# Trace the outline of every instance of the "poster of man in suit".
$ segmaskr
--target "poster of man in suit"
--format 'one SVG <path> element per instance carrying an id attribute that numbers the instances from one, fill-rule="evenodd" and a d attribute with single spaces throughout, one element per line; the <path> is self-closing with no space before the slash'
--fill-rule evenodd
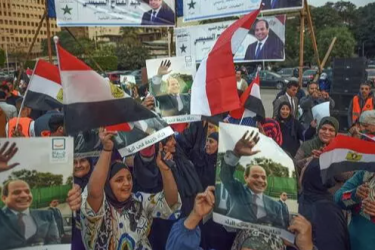
<path id="1" fill-rule="evenodd" d="M 221 207 L 223 195 L 216 196 L 214 212 L 214 221 L 223 225 L 243 229 L 258 228 L 268 230 L 273 233 L 283 231 L 283 235 L 289 235 L 286 230 L 289 224 L 289 211 L 296 213 L 298 208 L 296 199 L 297 193 L 297 184 L 296 180 L 293 176 L 294 167 L 292 159 L 270 138 L 263 135 L 255 128 L 224 123 L 220 123 L 218 162 L 216 178 L 216 189 L 220 190 L 224 188 L 227 192 L 225 199 L 226 210 Z M 290 195 L 288 212 L 285 208 L 279 201 L 280 193 L 287 193 Z"/>
<path id="2" fill-rule="evenodd" d="M 151 9 L 143 14 L 142 19 L 141 25 L 173 25 L 175 24 L 175 13 L 173 9 L 167 4 L 165 0 L 149 0 L 147 1 Z"/>
<path id="3" fill-rule="evenodd" d="M 280 37 L 280 34 L 275 33 L 270 25 L 276 24 L 277 22 L 281 22 L 286 20 L 277 19 L 264 18 L 260 19 L 257 19 L 252 28 L 250 34 L 254 36 L 256 40 L 247 47 L 244 59 L 253 61 L 272 60 L 283 60 L 285 57 L 285 35 Z M 285 26 L 284 26 L 284 30 L 285 32 Z M 284 21 L 283 24 L 285 25 Z"/>
<path id="4" fill-rule="evenodd" d="M 190 92 L 194 76 L 196 71 L 195 60 L 189 56 L 178 57 L 159 59 L 146 60 L 147 74 L 151 78 L 149 79 L 150 85 L 150 92 L 155 97 L 156 105 L 156 110 L 169 124 L 174 123 L 180 123 L 183 118 L 190 117 L 187 121 L 191 122 L 191 118 L 195 118 L 190 115 Z M 181 119 L 173 119 L 170 117 L 177 117 Z"/>
<path id="5" fill-rule="evenodd" d="M 44 246 L 43 249 L 71 249 L 71 228 L 67 222 L 71 220 L 72 212 L 66 201 L 68 192 L 72 189 L 73 164 L 73 138 L 62 137 L 24 139 L 18 138 L 4 138 L 0 140 L 0 183 L 1 191 L 0 214 L 0 249 L 18 249 Z"/>

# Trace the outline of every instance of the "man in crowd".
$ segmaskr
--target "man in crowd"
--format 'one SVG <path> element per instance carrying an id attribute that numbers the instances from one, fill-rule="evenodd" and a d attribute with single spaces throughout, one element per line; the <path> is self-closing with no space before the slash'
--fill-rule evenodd
<path id="1" fill-rule="evenodd" d="M 278 112 L 279 106 L 281 103 L 286 102 L 290 103 L 290 104 L 292 108 L 291 112 L 294 117 L 297 118 L 298 110 L 298 104 L 299 102 L 296 96 L 299 87 L 299 83 L 297 81 L 291 80 L 287 83 L 287 87 L 285 95 L 280 96 L 279 98 L 274 101 L 273 106 L 273 117 L 276 117 Z"/>
<path id="2" fill-rule="evenodd" d="M 162 24 L 173 25 L 175 24 L 175 15 L 173 10 L 162 0 L 149 0 L 149 5 L 152 9 L 149 11 L 144 13 L 142 17 L 142 25 L 158 25 Z"/>
<path id="3" fill-rule="evenodd" d="M 374 110 L 375 105 L 375 101 L 373 93 L 371 90 L 371 83 L 369 82 L 365 82 L 360 85 L 360 93 L 353 97 L 353 99 L 349 105 L 348 118 L 349 126 L 350 126 L 358 120 L 362 112 L 369 110 Z"/>
<path id="4" fill-rule="evenodd" d="M 7 121 L 8 121 L 14 117 L 17 117 L 17 111 L 16 107 L 12 105 L 7 103 L 6 100 L 6 94 L 5 92 L 0 90 L 0 107 L 2 110 L 6 115 Z"/>
<path id="5" fill-rule="evenodd" d="M 0 85 L 0 90 L 4 91 L 6 94 L 6 102 L 11 105 L 16 106 L 16 101 L 19 97 L 20 99 L 18 91 L 14 90 L 13 83 L 12 84 L 12 79 L 8 79 L 6 82 L 6 84 Z"/>
<path id="6" fill-rule="evenodd" d="M 6 133 L 8 137 L 34 137 L 35 135 L 34 128 L 34 124 L 35 122 L 29 117 L 31 113 L 31 109 L 28 107 L 24 106 L 20 112 L 20 118 L 18 122 L 18 127 L 16 128 L 17 121 L 18 117 L 15 117 L 9 120 L 6 126 Z M 21 105 L 23 98 L 19 98 L 17 101 L 16 105 L 19 110 Z"/>
<path id="7" fill-rule="evenodd" d="M 163 116 L 171 116 L 189 114 L 190 112 L 190 94 L 185 94 L 181 93 L 181 88 L 180 81 L 183 81 L 178 77 L 173 75 L 168 78 L 166 82 L 167 88 L 166 94 L 161 91 L 162 79 L 163 76 L 171 72 L 169 69 L 171 65 L 170 61 L 162 61 L 160 66 L 159 66 L 157 75 L 152 78 L 152 82 L 151 89 L 152 87 L 152 92 L 156 97 L 156 101 L 158 102 L 160 111 Z"/>
<path id="8" fill-rule="evenodd" d="M 246 51 L 244 60 L 254 60 L 275 59 L 284 59 L 284 45 L 280 38 L 274 33 L 269 31 L 269 24 L 266 20 L 262 19 L 258 19 L 255 23 L 255 31 L 254 31 L 257 41 L 249 45 Z"/>
<path id="9" fill-rule="evenodd" d="M 243 92 L 247 89 L 248 85 L 246 81 L 242 78 L 242 74 L 241 70 L 237 70 L 236 73 L 237 89 L 238 90 L 242 91 Z"/>
<path id="10" fill-rule="evenodd" d="M 49 211 L 50 209 L 53 213 L 54 218 L 56 222 L 59 233 L 60 238 L 62 238 L 64 235 L 65 234 L 64 229 L 63 217 L 59 208 L 58 209 L 59 203 L 60 202 L 56 199 L 55 199 L 51 201 L 49 207 Z"/>
<path id="11" fill-rule="evenodd" d="M 286 202 L 288 198 L 288 196 L 286 192 L 282 192 L 280 195 L 279 203 L 282 205 L 283 210 L 283 214 L 284 222 L 286 226 L 289 226 L 289 210 L 287 205 Z"/>
<path id="12" fill-rule="evenodd" d="M 244 173 L 245 185 L 235 179 L 233 175 L 236 167 L 239 161 L 242 156 L 252 156 L 258 153 L 258 151 L 253 151 L 253 148 L 260 139 L 257 135 L 253 136 L 253 134 L 248 135 L 247 131 L 240 140 L 236 144 L 233 151 L 227 151 L 221 163 L 220 177 L 225 189 L 228 191 L 230 200 L 230 208 L 227 216 L 247 222 L 261 224 L 269 225 L 281 228 L 286 227 L 281 204 L 264 194 L 267 187 L 267 176 L 265 170 L 260 166 L 251 166 L 246 168 Z"/>
<path id="13" fill-rule="evenodd" d="M 35 136 L 37 137 L 49 135 L 50 133 L 49 121 L 51 117 L 55 115 L 59 114 L 63 115 L 58 110 L 54 109 L 48 111 L 44 114 L 35 120 Z"/>
<path id="14" fill-rule="evenodd" d="M 312 108 L 317 105 L 328 101 L 330 102 L 330 107 L 332 110 L 335 106 L 335 103 L 333 99 L 329 96 L 328 92 L 324 91 L 319 91 L 318 84 L 314 82 L 313 82 L 308 85 L 308 93 L 310 94 L 304 97 L 300 100 L 300 106 L 303 110 L 303 114 L 300 118 L 300 120 L 306 129 L 310 126 L 310 124 L 313 120 Z"/>
<path id="15" fill-rule="evenodd" d="M 4 186 L 2 192 L 2 200 L 6 206 L 3 208 L 4 220 L 0 224 L 0 245 L 2 249 L 7 249 L 18 248 L 36 245 L 42 245 L 57 244 L 60 242 L 59 233 L 52 211 L 44 210 L 38 210 L 30 209 L 33 200 L 33 196 L 29 186 L 25 181 L 19 180 L 10 180 Z M 6 230 L 11 228 L 14 230 Z"/>
<path id="16" fill-rule="evenodd" d="M 58 137 L 65 136 L 64 122 L 64 118 L 63 114 L 58 114 L 51 116 L 51 117 L 48 124 L 49 124 L 50 134 L 51 132 L 50 136 L 54 137 Z"/>

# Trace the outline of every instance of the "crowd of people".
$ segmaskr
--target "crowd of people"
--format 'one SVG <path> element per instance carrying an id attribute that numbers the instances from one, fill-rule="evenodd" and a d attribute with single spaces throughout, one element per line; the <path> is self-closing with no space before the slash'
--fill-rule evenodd
<path id="1" fill-rule="evenodd" d="M 99 135 L 101 146 L 100 157 L 74 158 L 74 187 L 68 194 L 68 204 L 74 212 L 72 238 L 72 249 L 110 249 L 225 250 L 271 249 L 330 250 L 371 250 L 375 242 L 375 202 L 373 196 L 375 189 L 374 173 L 359 171 L 337 175 L 327 183 L 323 183 L 320 177 L 319 157 L 323 150 L 339 133 L 340 124 L 334 117 L 324 117 L 318 125 L 311 112 L 314 106 L 328 101 L 332 109 L 335 105 L 328 92 L 319 90 L 319 85 L 313 82 L 307 86 L 307 96 L 297 82 L 292 79 L 274 101 L 272 118 L 247 118 L 240 121 L 227 115 L 188 124 L 182 129 L 175 130 L 175 134 L 151 146 L 123 159 L 116 150 L 112 139 L 116 133 L 101 128 L 96 130 Z M 265 135 L 272 138 L 294 161 L 298 186 L 298 215 L 292 216 L 290 221 L 279 220 L 281 224 L 289 224 L 288 230 L 296 234 L 295 242 L 288 242 L 275 235 L 258 229 L 244 230 L 234 230 L 214 222 L 210 215 L 215 203 L 215 184 L 219 136 L 218 121 L 256 127 Z M 13 87 L 13 79 L 0 86 L 0 137 L 34 137 L 67 136 L 64 127 L 64 114 L 61 110 L 37 111 L 21 105 L 23 98 Z M 374 98 L 368 83 L 360 83 L 360 93 L 353 100 L 349 108 L 351 128 L 347 135 L 375 143 L 375 121 Z M 11 237 L 15 230 L 3 227 L 3 220 L 13 220 L 17 225 L 15 212 L 28 210 L 30 206 L 20 207 L 11 202 L 18 197 L 12 196 L 12 190 L 21 189 L 21 195 L 31 196 L 26 182 L 12 181 L 2 188 L 2 197 L 6 207 L 0 210 L 0 238 Z M 9 249 L 29 246 L 33 243 L 31 239 L 39 239 L 38 244 L 53 244 L 61 241 L 58 230 L 52 231 L 46 227 L 40 230 L 33 227 L 31 232 L 18 234 L 19 242 L 8 241 L 6 246 L 0 244 L 0 249 Z M 15 166 L 7 166 L 12 154 L 3 144 L 0 153 L 0 171 L 7 171 Z M 155 100 L 153 96 L 139 94 L 138 101 L 151 110 L 155 108 Z M 258 140 L 257 135 L 247 139 L 247 152 L 238 155 L 250 155 Z M 237 71 L 237 85 L 240 95 L 248 85 L 248 81 L 241 79 L 241 71 Z M 285 202 L 287 194 L 283 191 L 280 195 L 280 214 L 288 214 L 288 208 Z M 264 170 L 251 165 L 246 171 L 250 179 L 255 170 L 260 177 Z M 249 195 L 244 185 L 242 194 L 241 199 Z M 223 178 L 235 186 L 235 180 Z M 248 211 L 238 211 L 244 217 Z M 262 181 L 254 179 L 255 185 Z M 34 236 L 42 233 L 46 235 L 39 237 Z M 48 215 L 54 214 L 52 208 Z M 84 136 L 82 140 L 90 140 Z"/>

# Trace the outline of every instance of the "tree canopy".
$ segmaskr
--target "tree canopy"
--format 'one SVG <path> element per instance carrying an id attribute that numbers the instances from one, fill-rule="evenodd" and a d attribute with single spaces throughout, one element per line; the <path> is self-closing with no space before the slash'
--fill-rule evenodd
<path id="1" fill-rule="evenodd" d="M 28 170 L 24 169 L 17 171 L 13 171 L 6 181 L 2 184 L 10 180 L 16 180 L 14 179 L 22 180 L 28 183 L 30 187 L 30 188 L 41 187 L 46 187 L 63 185 L 63 176 L 61 175 L 57 175 L 50 173 L 46 172 L 48 173 L 39 172 L 35 170 Z"/>

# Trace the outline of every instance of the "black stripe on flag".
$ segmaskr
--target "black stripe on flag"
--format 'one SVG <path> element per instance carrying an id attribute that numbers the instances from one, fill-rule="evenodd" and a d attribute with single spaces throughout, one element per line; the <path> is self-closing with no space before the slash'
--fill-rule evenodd
<path id="1" fill-rule="evenodd" d="M 249 110 L 253 112 L 259 116 L 263 118 L 265 118 L 265 110 L 262 102 L 261 99 L 257 98 L 257 97 L 250 95 L 249 96 L 246 101 L 244 107 Z"/>
<path id="2" fill-rule="evenodd" d="M 65 123 L 66 132 L 70 135 L 74 135 L 81 131 L 85 131 L 96 128 L 118 124 L 126 122 L 132 122 L 156 117 L 155 114 L 131 98 L 123 98 L 119 99 L 97 102 L 77 103 L 66 105 L 64 105 Z"/>
<path id="3" fill-rule="evenodd" d="M 347 172 L 360 170 L 364 170 L 372 172 L 375 172 L 375 166 L 374 162 L 361 162 L 341 161 L 343 162 L 338 162 L 332 163 L 329 167 L 325 169 L 321 169 L 321 174 L 322 182 L 325 183 L 329 179 L 333 177 L 338 174 Z"/>
<path id="4" fill-rule="evenodd" d="M 48 95 L 42 93 L 34 92 L 30 90 L 28 90 L 26 95 L 25 97 L 25 101 L 24 105 L 32 109 L 39 110 L 49 110 L 63 107 L 63 104 L 57 100 Z"/>

